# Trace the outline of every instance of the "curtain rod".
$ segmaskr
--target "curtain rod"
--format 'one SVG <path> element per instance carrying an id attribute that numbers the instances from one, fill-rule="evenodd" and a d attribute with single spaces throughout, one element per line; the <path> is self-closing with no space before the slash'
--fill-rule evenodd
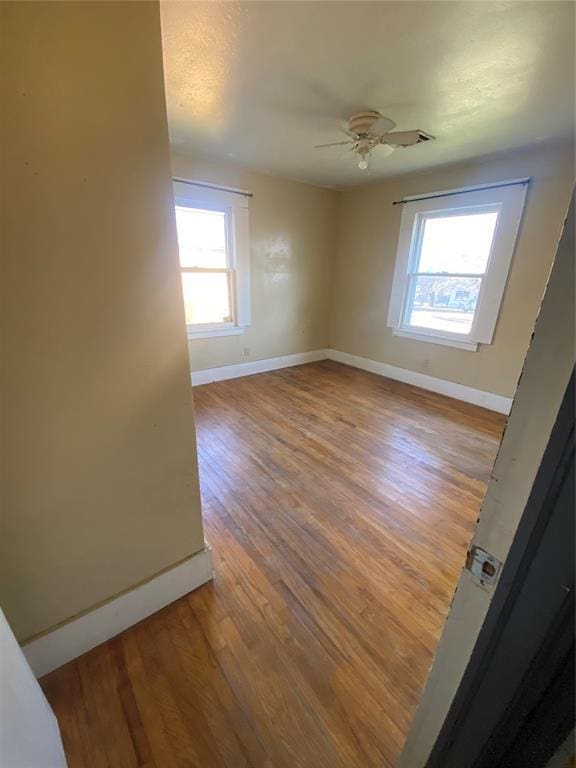
<path id="1" fill-rule="evenodd" d="M 253 197 L 253 193 L 246 191 L 224 186 L 211 184 L 203 182 L 193 181 L 188 180 L 176 177 L 172 177 L 172 180 L 179 183 L 211 189 L 219 191 L 224 191 L 232 194 L 236 194 L 247 197 Z"/>
<path id="2" fill-rule="evenodd" d="M 397 205 L 426 200 L 465 194 L 473 192 L 488 190 L 520 185 L 528 185 L 531 179 L 523 179 L 517 181 L 507 182 L 500 184 L 481 186 L 474 188 L 469 188 L 451 192 L 421 196 L 416 196 L 392 202 L 392 205 Z"/>

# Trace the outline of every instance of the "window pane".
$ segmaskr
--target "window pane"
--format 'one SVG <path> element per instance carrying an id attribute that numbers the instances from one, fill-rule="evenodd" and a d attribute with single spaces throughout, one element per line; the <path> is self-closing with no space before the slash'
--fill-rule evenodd
<path id="1" fill-rule="evenodd" d="M 491 212 L 466 215 L 425 218 L 420 257 L 417 272 L 476 273 L 483 274 L 486 269 L 498 216 L 498 212 Z"/>
<path id="2" fill-rule="evenodd" d="M 476 308 L 482 278 L 426 277 L 415 277 L 413 282 L 411 295 L 412 299 L 407 315 L 409 325 L 446 332 L 462 334 L 469 334 Z"/>
<path id="3" fill-rule="evenodd" d="M 175 206 L 176 220 L 181 266 L 186 267 L 220 268 L 227 267 L 226 246 L 226 213 L 219 211 L 204 210 Z"/>
<path id="4" fill-rule="evenodd" d="M 186 324 L 196 324 L 228 322 L 232 320 L 230 302 L 228 277 L 226 273 L 182 273 L 182 280 L 186 319 Z"/>

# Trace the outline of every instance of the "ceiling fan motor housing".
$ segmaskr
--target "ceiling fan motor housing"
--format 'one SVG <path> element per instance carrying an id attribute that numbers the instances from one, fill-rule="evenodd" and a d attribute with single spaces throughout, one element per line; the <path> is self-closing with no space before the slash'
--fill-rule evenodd
<path id="1" fill-rule="evenodd" d="M 382 117 L 379 112 L 373 111 L 367 111 L 352 115 L 349 119 L 349 130 L 353 133 L 360 136 L 369 132 L 374 123 Z"/>

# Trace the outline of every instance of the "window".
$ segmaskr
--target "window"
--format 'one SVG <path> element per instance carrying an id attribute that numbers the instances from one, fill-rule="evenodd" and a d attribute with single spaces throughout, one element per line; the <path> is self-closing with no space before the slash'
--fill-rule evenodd
<path id="1" fill-rule="evenodd" d="M 222 211 L 206 210 L 176 205 L 176 218 L 186 319 L 187 326 L 215 324 L 231 324 L 233 319 L 232 312 L 232 271 L 229 250 L 227 246 L 227 228 L 226 213 Z"/>
<path id="2" fill-rule="evenodd" d="M 388 322 L 397 336 L 475 350 L 478 343 L 491 343 L 511 261 L 524 204 L 527 180 L 523 179 L 508 186 L 488 189 L 454 190 L 421 199 L 406 199 L 403 210 Z"/>
<path id="3" fill-rule="evenodd" d="M 186 321 L 189 338 L 201 338 L 241 333 L 250 322 L 248 216 L 247 196 L 223 190 L 215 190 L 198 185 L 175 181 L 175 210 Z"/>

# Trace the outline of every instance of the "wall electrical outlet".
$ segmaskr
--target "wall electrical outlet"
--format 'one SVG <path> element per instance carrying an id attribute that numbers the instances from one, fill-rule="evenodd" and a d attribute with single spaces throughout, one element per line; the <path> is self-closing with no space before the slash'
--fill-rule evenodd
<path id="1" fill-rule="evenodd" d="M 470 549 L 467 556 L 466 565 L 467 569 L 471 572 L 476 582 L 484 586 L 493 586 L 496 582 L 503 563 L 480 547 L 473 545 Z"/>

